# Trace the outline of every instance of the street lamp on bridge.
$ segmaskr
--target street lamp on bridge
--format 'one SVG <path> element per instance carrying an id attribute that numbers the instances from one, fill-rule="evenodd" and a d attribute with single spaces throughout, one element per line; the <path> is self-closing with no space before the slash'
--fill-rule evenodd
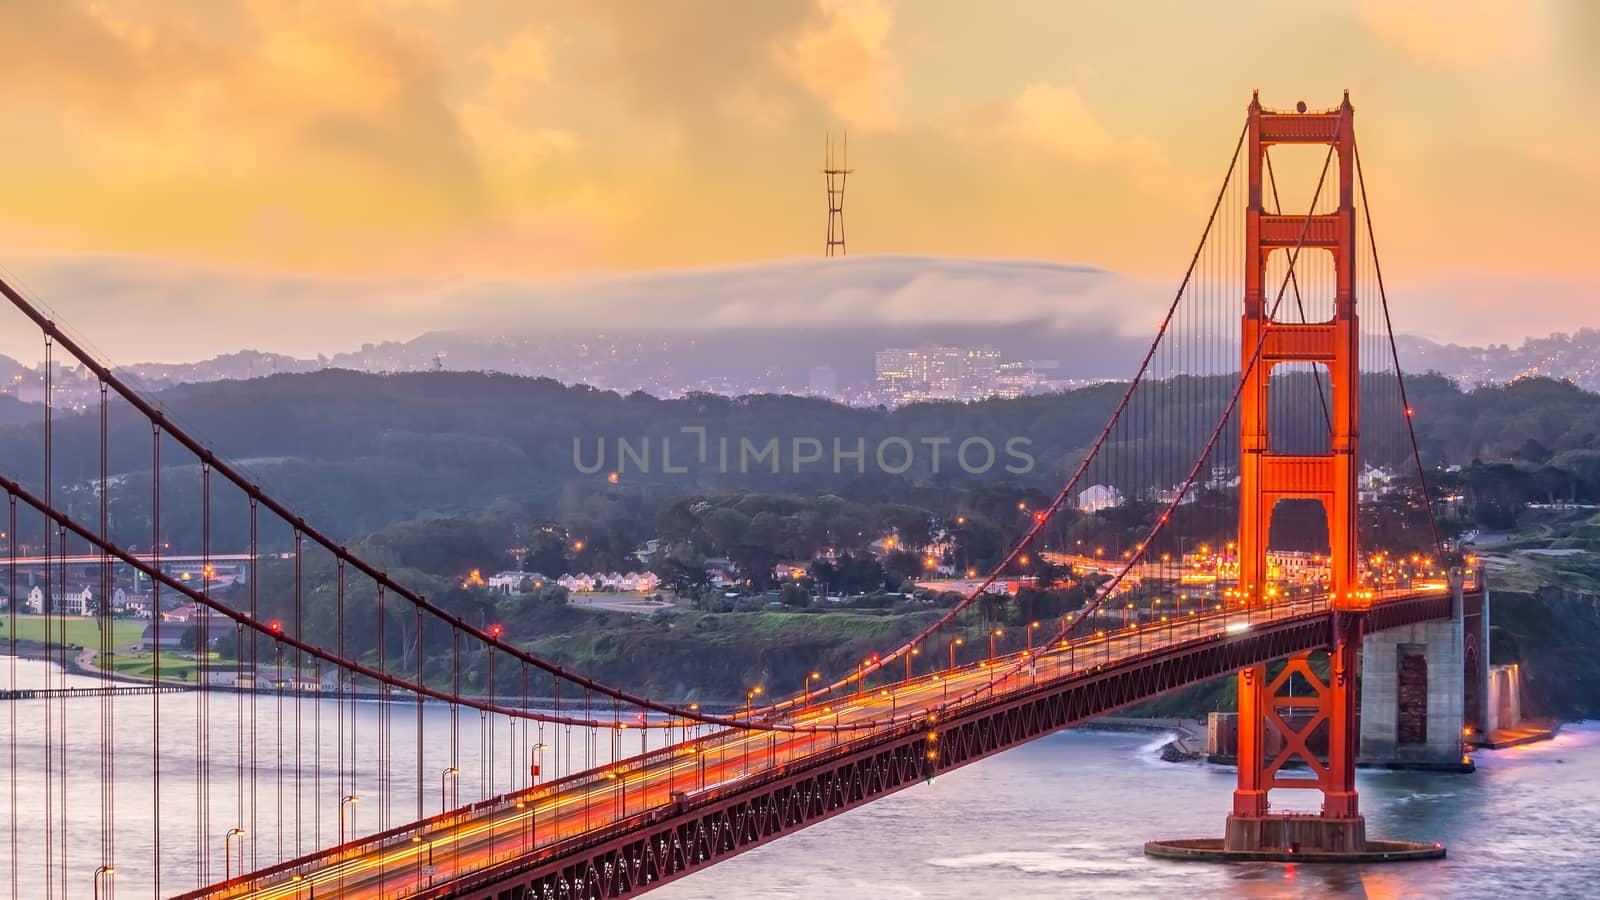
<path id="1" fill-rule="evenodd" d="M 100 887 L 102 876 L 108 879 L 115 873 L 115 867 L 108 865 L 101 865 L 94 871 L 94 896 L 95 900 L 99 900 L 100 896 Z"/>
<path id="2" fill-rule="evenodd" d="M 346 842 L 346 807 L 352 807 L 361 799 L 355 795 L 347 795 L 341 798 L 340 805 L 340 845 L 343 846 Z M 350 815 L 353 819 L 353 808 Z"/>
<path id="3" fill-rule="evenodd" d="M 246 833 L 244 829 L 240 827 L 234 827 L 225 834 L 225 882 L 231 879 L 231 843 L 233 838 L 237 837 L 242 838 Z"/>
<path id="4" fill-rule="evenodd" d="M 864 667 L 878 662 L 879 657 L 875 654 L 857 664 L 857 672 L 858 696 L 864 693 L 865 689 L 865 676 Z"/>
<path id="5" fill-rule="evenodd" d="M 448 780 L 459 775 L 459 768 L 452 766 L 441 771 L 441 813 L 449 811 L 449 799 Z"/>
<path id="6" fill-rule="evenodd" d="M 536 786 L 541 773 L 541 753 L 550 746 L 545 742 L 541 741 L 533 745 L 530 749 L 530 787 Z"/>
<path id="7" fill-rule="evenodd" d="M 821 677 L 819 672 L 812 672 L 807 675 L 805 679 L 805 685 L 803 693 L 803 708 L 809 708 L 811 700 L 810 697 L 810 684 L 813 679 L 818 679 Z"/>

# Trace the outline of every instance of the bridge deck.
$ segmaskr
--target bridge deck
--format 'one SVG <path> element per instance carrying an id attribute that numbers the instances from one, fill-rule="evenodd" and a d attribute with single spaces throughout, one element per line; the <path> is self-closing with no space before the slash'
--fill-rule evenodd
<path id="1" fill-rule="evenodd" d="M 289 900 L 311 885 L 318 897 L 376 898 L 466 896 L 605 897 L 631 894 L 917 781 L 1079 721 L 1250 664 L 1318 648 L 1332 634 L 1327 600 L 1309 597 L 1255 610 L 1192 612 L 1172 621 L 1145 624 L 1036 651 L 1029 667 L 957 708 L 946 703 L 989 682 L 992 666 L 1009 667 L 1021 661 L 1019 654 L 829 700 L 823 697 L 784 719 L 797 724 L 833 724 L 883 720 L 912 713 L 911 720 L 863 733 L 721 731 L 366 839 L 182 896 Z M 830 780 L 829 797 L 807 795 L 804 807 L 781 813 L 771 808 L 771 784 L 810 772 L 869 759 L 880 757 L 852 788 Z M 1450 597 L 1442 588 L 1381 594 L 1369 618 L 1373 630 L 1449 615 Z M 735 823 L 727 817 L 730 807 L 763 796 L 762 822 Z M 1068 696 L 1091 686 L 1098 699 L 1086 703 Z M 707 812 L 723 817 L 707 833 Z M 503 894 L 510 884 L 532 892 Z M 945 742 L 927 738 L 934 728 Z"/>

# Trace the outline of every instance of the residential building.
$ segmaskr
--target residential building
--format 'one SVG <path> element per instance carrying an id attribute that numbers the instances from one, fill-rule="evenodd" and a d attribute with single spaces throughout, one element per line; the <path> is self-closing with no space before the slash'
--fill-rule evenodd
<path id="1" fill-rule="evenodd" d="M 97 610 L 93 591 L 88 585 L 76 585 L 65 588 L 60 597 L 60 607 L 65 613 L 74 615 L 87 616 L 94 614 Z"/>
<path id="2" fill-rule="evenodd" d="M 530 574 L 520 571 L 506 571 L 492 574 L 486 581 L 487 588 L 490 592 L 505 595 L 511 595 L 523 592 L 524 586 L 532 587 L 533 579 Z"/>
<path id="3" fill-rule="evenodd" d="M 1079 493 L 1077 499 L 1077 505 L 1080 510 L 1088 513 L 1092 513 L 1121 506 L 1125 498 L 1120 490 L 1114 487 L 1101 484 L 1095 484 Z"/>
<path id="4" fill-rule="evenodd" d="M 596 588 L 596 582 L 592 575 L 585 574 L 566 574 L 557 579 L 557 584 L 571 592 L 593 592 Z"/>

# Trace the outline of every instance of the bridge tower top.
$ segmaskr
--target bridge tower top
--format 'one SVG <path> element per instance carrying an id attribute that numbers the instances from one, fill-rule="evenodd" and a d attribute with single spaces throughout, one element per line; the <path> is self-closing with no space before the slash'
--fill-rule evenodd
<path id="1" fill-rule="evenodd" d="M 1240 466 L 1239 591 L 1244 602 L 1259 605 L 1266 590 L 1266 554 L 1273 509 L 1281 499 L 1319 500 L 1326 512 L 1330 546 L 1330 585 L 1337 609 L 1363 609 L 1371 602 L 1357 582 L 1356 506 L 1359 451 L 1359 327 L 1355 292 L 1356 220 L 1354 181 L 1354 111 L 1347 92 L 1337 108 L 1308 112 L 1303 101 L 1296 111 L 1267 110 L 1255 95 L 1249 107 L 1245 271 L 1241 346 L 1244 386 L 1240 396 Z M 1286 363 L 1315 364 L 1316 379 L 1328 381 L 1326 453 L 1286 452 L 1273 446 L 1268 418 L 1269 392 L 1274 369 Z M 1266 210 L 1262 178 L 1271 147 L 1281 144 L 1322 145 L 1330 147 L 1310 210 Z M 1304 256 L 1315 252 L 1331 255 L 1335 274 L 1332 317 L 1322 322 L 1290 322 L 1276 316 L 1287 288 L 1301 289 L 1293 274 Z M 1277 253 L 1286 255 L 1282 283 L 1266 284 L 1269 259 Z M 1331 191 L 1330 174 L 1337 178 L 1337 205 L 1330 211 L 1319 211 Z"/>

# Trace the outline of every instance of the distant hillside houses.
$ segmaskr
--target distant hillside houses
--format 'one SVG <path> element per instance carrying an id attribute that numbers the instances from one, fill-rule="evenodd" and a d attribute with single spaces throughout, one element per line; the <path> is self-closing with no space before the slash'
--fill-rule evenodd
<path id="1" fill-rule="evenodd" d="M 78 584 L 68 584 L 64 590 L 55 591 L 55 603 L 50 606 L 51 612 L 59 612 L 69 615 L 88 616 L 99 614 L 101 605 L 92 586 Z M 133 593 L 120 586 L 113 589 L 109 609 L 113 612 L 148 618 L 151 600 L 149 595 Z M 33 613 L 46 612 L 45 587 L 34 584 L 23 598 L 22 611 Z M 6 602 L 0 599 L 0 606 Z"/>
<path id="2" fill-rule="evenodd" d="M 1367 464 L 1359 476 L 1358 497 L 1359 502 L 1372 502 L 1396 489 L 1397 474 L 1386 467 L 1377 467 Z"/>
<path id="3" fill-rule="evenodd" d="M 611 573 L 581 573 L 564 575 L 556 579 L 556 583 L 571 592 L 580 593 L 600 591 L 623 592 L 652 592 L 660 586 L 660 578 L 651 572 L 631 573 L 609 572 Z"/>
<path id="4" fill-rule="evenodd" d="M 1121 491 L 1114 487 L 1101 484 L 1095 484 L 1080 492 L 1077 498 L 1077 507 L 1084 512 L 1091 513 L 1118 507 L 1123 504 L 1124 496 Z"/>
<path id="5" fill-rule="evenodd" d="M 489 592 L 505 595 L 512 595 L 542 589 L 552 581 L 539 572 L 503 571 L 492 575 L 487 578 L 485 584 Z"/>
<path id="6" fill-rule="evenodd" d="M 98 612 L 98 605 L 95 599 L 93 589 L 86 585 L 67 585 L 63 590 L 58 588 L 54 593 L 54 603 L 50 604 L 48 611 L 64 613 L 70 615 L 88 616 Z M 25 608 L 30 612 L 41 613 L 47 611 L 45 591 L 43 587 L 35 584 L 26 595 Z"/>

